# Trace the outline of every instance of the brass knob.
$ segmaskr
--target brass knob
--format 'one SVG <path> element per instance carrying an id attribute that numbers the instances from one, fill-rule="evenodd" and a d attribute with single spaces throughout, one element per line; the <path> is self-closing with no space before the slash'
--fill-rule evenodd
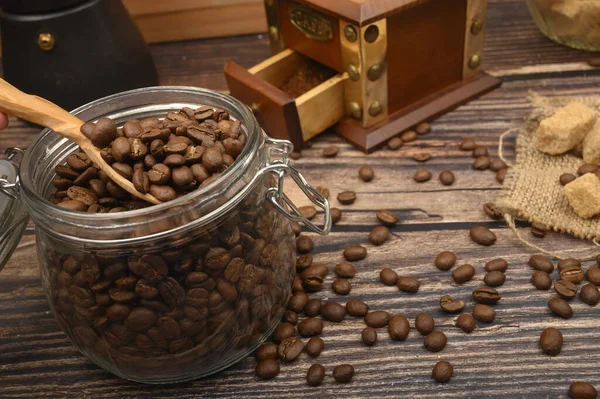
<path id="1" fill-rule="evenodd" d="M 344 30 L 344 32 L 346 39 L 350 42 L 354 42 L 357 40 L 357 36 L 356 29 L 351 25 L 347 25 Z"/>
<path id="2" fill-rule="evenodd" d="M 55 40 L 54 36 L 50 33 L 39 33 L 37 42 L 40 48 L 45 51 L 49 51 L 53 49 L 55 45 Z"/>
<path id="3" fill-rule="evenodd" d="M 349 76 L 352 81 L 358 81 L 360 77 L 358 70 L 355 65 L 349 64 L 347 68 L 347 72 Z"/>
<path id="4" fill-rule="evenodd" d="M 370 81 L 374 81 L 378 80 L 381 76 L 383 72 L 383 65 L 379 63 L 377 63 L 370 67 L 367 73 L 367 76 Z"/>
<path id="5" fill-rule="evenodd" d="M 252 103 L 252 104 L 247 107 L 252 111 L 254 115 L 258 114 L 260 110 L 259 108 L 259 104 L 255 102 Z"/>
<path id="6" fill-rule="evenodd" d="M 484 24 L 482 20 L 478 18 L 474 20 L 471 26 L 471 33 L 474 35 L 478 35 L 483 29 Z"/>
<path id="7" fill-rule="evenodd" d="M 374 117 L 380 114 L 383 110 L 383 108 L 379 101 L 375 101 L 370 105 L 369 110 L 369 115 L 372 117 Z"/>
<path id="8" fill-rule="evenodd" d="M 279 29 L 275 26 L 271 26 L 269 29 L 269 33 L 272 40 L 274 41 L 278 41 L 279 39 Z"/>
<path id="9" fill-rule="evenodd" d="M 366 30 L 364 34 L 364 38 L 368 43 L 372 43 L 376 41 L 379 35 L 379 29 L 377 25 L 370 25 Z"/>
<path id="10" fill-rule="evenodd" d="M 477 53 L 470 58 L 468 65 L 470 69 L 474 69 L 478 68 L 481 64 L 481 58 Z"/>
<path id="11" fill-rule="evenodd" d="M 349 103 L 349 106 L 351 114 L 354 119 L 360 119 L 362 116 L 362 110 L 360 106 L 357 102 L 353 102 Z"/>

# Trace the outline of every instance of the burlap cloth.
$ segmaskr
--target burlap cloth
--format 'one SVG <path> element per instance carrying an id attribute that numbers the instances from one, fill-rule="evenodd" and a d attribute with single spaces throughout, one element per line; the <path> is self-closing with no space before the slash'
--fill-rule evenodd
<path id="1" fill-rule="evenodd" d="M 600 216 L 589 219 L 580 218 L 571 208 L 559 182 L 560 175 L 564 173 L 576 173 L 577 169 L 584 163 L 582 159 L 568 153 L 560 156 L 547 155 L 537 150 L 533 144 L 533 137 L 540 122 L 553 114 L 556 110 L 571 101 L 579 101 L 595 109 L 600 118 L 600 97 L 571 98 L 559 97 L 547 98 L 531 92 L 529 97 L 533 110 L 522 128 L 518 129 L 516 148 L 516 162 L 509 169 L 505 178 L 502 191 L 496 202 L 497 206 L 508 215 L 507 222 L 514 228 L 513 217 L 541 223 L 556 231 L 568 233 L 578 238 L 599 240 L 600 236 Z M 502 138 L 500 144 L 500 154 L 502 147 Z"/>

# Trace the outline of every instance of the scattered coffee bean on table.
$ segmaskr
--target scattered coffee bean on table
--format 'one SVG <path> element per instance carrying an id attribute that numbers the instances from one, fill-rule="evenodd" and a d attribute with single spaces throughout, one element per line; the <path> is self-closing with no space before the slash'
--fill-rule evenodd
<path id="1" fill-rule="evenodd" d="M 309 299 L 307 293 L 300 291 L 302 292 L 297 292 L 292 295 L 289 300 L 287 305 L 288 309 L 292 310 L 297 313 L 302 312 Z M 306 270 L 310 270 L 310 268 Z"/>
<path id="2" fill-rule="evenodd" d="M 298 338 L 294 337 L 289 337 L 280 342 L 278 349 L 278 356 L 282 361 L 287 362 L 291 362 L 295 360 L 300 354 L 304 348 L 304 344 L 302 340 Z"/>
<path id="3" fill-rule="evenodd" d="M 490 230 L 486 227 L 482 226 L 474 226 L 470 231 L 470 236 L 473 241 L 478 244 L 486 246 L 490 246 L 494 244 L 497 238 L 495 234 Z"/>
<path id="4" fill-rule="evenodd" d="M 429 123 L 425 122 L 422 122 L 416 126 L 415 130 L 417 134 L 422 135 L 428 134 L 431 130 L 431 127 Z"/>
<path id="5" fill-rule="evenodd" d="M 414 160 L 418 162 L 424 162 L 428 161 L 431 157 L 430 153 L 425 151 L 415 153 L 412 157 L 413 159 Z"/>
<path id="6" fill-rule="evenodd" d="M 390 320 L 390 316 L 388 312 L 384 311 L 373 311 L 368 313 L 364 318 L 365 324 L 370 327 L 375 328 L 380 328 L 386 326 Z"/>
<path id="7" fill-rule="evenodd" d="M 448 251 L 443 251 L 437 255 L 434 261 L 435 266 L 440 270 L 445 271 L 450 270 L 456 263 L 457 258 L 454 252 Z"/>
<path id="8" fill-rule="evenodd" d="M 323 156 L 326 157 L 331 158 L 337 156 L 339 149 L 337 146 L 329 146 L 325 148 L 324 148 L 322 152 Z"/>
<path id="9" fill-rule="evenodd" d="M 377 340 L 377 332 L 375 328 L 369 327 L 367 327 L 363 329 L 361 334 L 362 340 L 365 345 L 370 346 L 375 345 L 375 344 Z"/>
<path id="10" fill-rule="evenodd" d="M 596 267 L 591 267 L 587 270 L 586 274 L 587 280 L 591 283 L 595 285 L 600 285 L 600 268 Z"/>
<path id="11" fill-rule="evenodd" d="M 350 263 L 345 261 L 342 262 L 336 265 L 334 270 L 337 276 L 338 276 L 342 278 L 353 278 L 356 274 L 356 270 L 354 266 Z"/>
<path id="12" fill-rule="evenodd" d="M 549 290 L 552 286 L 553 281 L 549 274 L 543 271 L 538 270 L 533 273 L 531 278 L 531 282 L 534 287 L 539 290 Z"/>
<path id="13" fill-rule="evenodd" d="M 597 396 L 597 391 L 590 383 L 579 381 L 577 381 L 570 384 L 569 391 L 569 396 L 574 399 L 595 399 Z"/>
<path id="14" fill-rule="evenodd" d="M 446 335 L 442 332 L 438 331 L 433 331 L 424 338 L 424 344 L 425 348 L 431 352 L 438 352 L 444 349 L 447 343 L 447 339 Z"/>
<path id="15" fill-rule="evenodd" d="M 317 212 L 316 208 L 311 205 L 307 205 L 309 206 L 303 206 L 298 208 L 298 209 L 303 216 L 308 219 L 311 220 L 316 216 Z"/>
<path id="16" fill-rule="evenodd" d="M 397 150 L 401 147 L 402 147 L 404 143 L 402 139 L 399 137 L 393 137 L 388 141 L 387 145 L 390 150 Z"/>
<path id="17" fill-rule="evenodd" d="M 583 286 L 580 291 L 579 296 L 581 301 L 591 306 L 595 306 L 599 303 L 600 299 L 600 292 L 595 284 L 589 283 Z"/>
<path id="18" fill-rule="evenodd" d="M 540 223 L 534 222 L 531 226 L 531 233 L 536 237 L 540 238 L 544 238 L 549 231 L 546 225 Z"/>
<path id="19" fill-rule="evenodd" d="M 497 172 L 502 169 L 505 169 L 507 166 L 505 162 L 503 160 L 499 159 L 495 159 L 490 162 L 490 169 L 495 172 Z"/>
<path id="20" fill-rule="evenodd" d="M 445 170 L 440 173 L 439 178 L 440 182 L 445 186 L 449 186 L 455 183 L 455 176 L 453 172 L 449 170 Z"/>
<path id="21" fill-rule="evenodd" d="M 472 293 L 472 298 L 476 303 L 480 303 L 489 305 L 493 305 L 497 303 L 501 299 L 501 295 L 496 289 L 489 287 L 482 287 L 475 289 Z"/>
<path id="22" fill-rule="evenodd" d="M 487 305 L 483 304 L 476 304 L 473 309 L 473 317 L 477 320 L 484 323 L 492 323 L 494 320 L 496 315 L 495 310 L 491 307 Z"/>
<path id="23" fill-rule="evenodd" d="M 465 313 L 460 315 L 457 319 L 456 324 L 460 329 L 466 333 L 471 333 L 476 328 L 476 324 L 475 320 L 472 315 L 468 314 L 469 313 Z"/>
<path id="24" fill-rule="evenodd" d="M 473 164 L 473 168 L 476 170 L 486 170 L 489 168 L 490 164 L 490 159 L 486 156 L 479 156 L 474 160 Z"/>
<path id="25" fill-rule="evenodd" d="M 291 310 L 287 310 L 284 314 L 282 318 L 283 321 L 291 324 L 295 326 L 298 322 L 298 314 L 295 312 Z"/>
<path id="26" fill-rule="evenodd" d="M 440 307 L 444 312 L 449 313 L 456 313 L 460 312 L 464 309 L 465 305 L 464 301 L 460 300 L 455 300 L 449 295 L 445 295 L 440 298 Z"/>
<path id="27" fill-rule="evenodd" d="M 377 220 L 378 219 L 381 224 L 387 227 L 393 227 L 397 224 L 399 219 L 395 212 L 394 212 L 390 210 L 381 210 L 376 213 Z"/>
<path id="28" fill-rule="evenodd" d="M 573 283 L 569 281 L 561 279 L 554 282 L 554 289 L 556 293 L 562 297 L 567 299 L 571 299 L 575 297 L 578 291 L 578 286 Z"/>
<path id="29" fill-rule="evenodd" d="M 580 176 L 581 176 L 588 173 L 594 173 L 598 172 L 599 168 L 600 168 L 599 165 L 593 164 L 585 164 L 581 166 L 580 166 L 576 173 Z"/>
<path id="30" fill-rule="evenodd" d="M 321 306 L 321 316 L 326 320 L 334 322 L 340 322 L 344 320 L 346 313 L 345 307 L 340 304 L 336 302 L 327 302 Z"/>
<path id="31" fill-rule="evenodd" d="M 341 204 L 345 205 L 349 205 L 354 203 L 356 199 L 356 193 L 352 191 L 344 191 L 340 193 L 339 193 L 337 197 L 337 199 Z"/>
<path id="32" fill-rule="evenodd" d="M 460 143 L 460 150 L 465 151 L 473 151 L 477 145 L 476 145 L 475 141 L 474 141 L 470 139 L 466 139 Z"/>
<path id="33" fill-rule="evenodd" d="M 430 180 L 432 176 L 431 172 L 425 169 L 419 169 L 415 174 L 413 178 L 416 182 L 422 183 Z"/>
<path id="34" fill-rule="evenodd" d="M 321 301 L 318 299 L 314 298 L 309 300 L 306 304 L 304 308 L 304 314 L 308 317 L 314 317 L 319 315 L 320 314 L 321 306 Z"/>
<path id="35" fill-rule="evenodd" d="M 359 300 L 354 299 L 349 301 L 348 301 L 345 308 L 347 313 L 352 316 L 359 317 L 363 317 L 368 314 L 368 310 L 369 308 L 367 304 Z"/>
<path id="36" fill-rule="evenodd" d="M 304 235 L 300 235 L 296 240 L 296 244 L 297 252 L 301 254 L 305 254 L 311 252 L 313 249 L 313 243 L 312 239 L 308 236 Z"/>
<path id="37" fill-rule="evenodd" d="M 574 174 L 568 173 L 563 173 L 559 178 L 559 183 L 563 186 L 564 186 L 570 183 L 576 179 L 576 177 Z"/>
<path id="38" fill-rule="evenodd" d="M 499 258 L 498 258 L 487 262 L 484 268 L 486 272 L 488 272 L 499 271 L 504 273 L 507 269 L 508 267 L 508 263 L 505 259 Z"/>
<path id="39" fill-rule="evenodd" d="M 504 273 L 500 271 L 491 271 L 493 272 L 488 272 L 484 277 L 484 282 L 487 286 L 492 287 L 497 287 L 503 285 L 505 281 L 506 277 Z"/>
<path id="40" fill-rule="evenodd" d="M 346 248 L 343 253 L 344 257 L 347 261 L 358 261 L 364 259 L 367 255 L 367 249 L 364 247 L 360 245 L 355 245 Z"/>
<path id="41" fill-rule="evenodd" d="M 469 264 L 465 264 L 458 267 L 452 271 L 451 275 L 454 282 L 458 284 L 462 284 L 471 280 L 475 274 L 475 268 Z"/>
<path id="42" fill-rule="evenodd" d="M 313 256 L 310 254 L 304 254 L 297 257 L 296 264 L 296 271 L 301 273 L 301 272 L 305 270 L 309 267 L 312 266 L 313 260 Z"/>
<path id="43" fill-rule="evenodd" d="M 473 158 L 477 158 L 483 156 L 488 156 L 488 151 L 486 147 L 478 145 L 473 150 L 472 154 Z"/>
<path id="44" fill-rule="evenodd" d="M 372 230 L 369 235 L 369 241 L 372 245 L 379 246 L 384 244 L 387 240 L 389 236 L 389 230 L 387 227 L 383 226 L 377 226 L 372 229 Z"/>
<path id="45" fill-rule="evenodd" d="M 272 358 L 268 358 L 260 361 L 257 365 L 255 369 L 255 373 L 259 378 L 264 379 L 271 379 L 275 377 L 279 374 L 280 370 L 280 366 L 278 361 Z"/>
<path id="46" fill-rule="evenodd" d="M 385 268 L 380 271 L 380 279 L 385 285 L 392 286 L 396 285 L 396 284 L 398 280 L 398 274 L 393 270 L 389 268 Z"/>
<path id="47" fill-rule="evenodd" d="M 545 272 L 549 274 L 553 272 L 554 268 L 553 263 L 547 258 L 541 255 L 532 255 L 529 260 L 528 263 L 533 269 Z"/>
<path id="48" fill-rule="evenodd" d="M 311 337 L 317 335 L 321 333 L 323 329 L 323 323 L 321 319 L 314 317 L 307 317 L 302 320 L 298 325 L 297 329 L 300 336 L 305 337 Z"/>
<path id="49" fill-rule="evenodd" d="M 577 266 L 581 267 L 582 266 L 581 262 L 577 259 L 573 258 L 566 258 L 560 260 L 557 265 L 559 271 L 562 271 L 565 267 L 572 266 Z"/>
<path id="50" fill-rule="evenodd" d="M 500 170 L 496 172 L 496 180 L 500 183 L 502 184 L 504 182 L 508 168 L 503 168 L 505 169 L 500 169 Z"/>
<path id="51" fill-rule="evenodd" d="M 267 359 L 276 359 L 277 357 L 277 345 L 273 343 L 264 343 L 257 349 L 256 353 L 255 353 L 258 360 L 261 361 Z"/>
<path id="52" fill-rule="evenodd" d="M 306 376 L 307 384 L 311 386 L 320 386 L 324 380 L 325 374 L 325 368 L 320 364 L 313 364 L 309 369 Z"/>
<path id="53" fill-rule="evenodd" d="M 391 318 L 388 323 L 388 334 L 392 340 L 399 340 L 404 341 L 409 336 L 410 327 L 408 319 L 404 316 L 400 315 L 396 315 Z"/>
<path id="54" fill-rule="evenodd" d="M 348 295 L 350 292 L 352 288 L 351 284 L 348 279 L 337 278 L 332 284 L 332 289 L 336 294 L 341 295 Z"/>
<path id="55" fill-rule="evenodd" d="M 432 378 L 441 383 L 445 383 L 449 382 L 453 375 L 453 366 L 449 362 L 445 361 L 441 361 L 436 363 L 432 371 Z"/>
<path id="56" fill-rule="evenodd" d="M 368 182 L 372 181 L 375 176 L 372 168 L 368 166 L 364 166 L 359 169 L 359 170 L 358 174 L 360 179 L 364 181 L 364 182 Z"/>
<path id="57" fill-rule="evenodd" d="M 348 364 L 343 364 L 335 367 L 333 371 L 333 376 L 336 382 L 345 383 L 351 381 L 354 375 L 355 371 L 353 366 Z"/>
<path id="58" fill-rule="evenodd" d="M 322 186 L 317 186 L 316 189 L 316 191 L 320 193 L 322 195 L 327 199 L 329 199 L 330 195 L 330 190 L 326 188 L 320 187 Z"/>
<path id="59" fill-rule="evenodd" d="M 406 293 L 414 293 L 418 292 L 420 286 L 420 282 L 416 279 L 412 277 L 406 276 L 401 276 L 398 278 L 397 285 L 399 290 Z"/>
<path id="60" fill-rule="evenodd" d="M 577 284 L 583 281 L 585 277 L 584 273 L 580 266 L 576 265 L 571 265 L 561 268 L 559 267 L 561 279 L 563 279 L 571 282 Z"/>
<path id="61" fill-rule="evenodd" d="M 295 328 L 292 324 L 285 322 L 278 324 L 271 337 L 271 339 L 276 343 L 281 343 L 284 339 L 295 336 L 296 332 Z"/>
<path id="62" fill-rule="evenodd" d="M 434 331 L 435 326 L 435 322 L 433 317 L 428 313 L 422 312 L 416 316 L 415 321 L 415 327 L 419 332 L 419 333 L 423 335 L 427 335 Z"/>
<path id="63" fill-rule="evenodd" d="M 573 314 L 573 311 L 571 307 L 568 302 L 563 299 L 557 298 L 553 298 L 549 300 L 548 305 L 549 310 L 555 314 L 565 319 L 571 318 Z"/>
<path id="64" fill-rule="evenodd" d="M 319 356 L 323 350 L 324 348 L 324 341 L 319 337 L 313 337 L 311 338 L 310 338 L 306 345 L 306 351 L 309 356 L 314 358 Z"/>
<path id="65" fill-rule="evenodd" d="M 330 214 L 333 225 L 334 224 L 338 223 L 341 220 L 342 216 L 342 211 L 338 208 L 332 207 L 334 208 L 330 208 Z"/>
<path id="66" fill-rule="evenodd" d="M 302 156 L 301 152 L 296 151 L 292 151 L 289 155 L 289 158 L 293 160 L 299 160 Z"/>
<path id="67" fill-rule="evenodd" d="M 417 135 L 415 131 L 410 130 L 401 134 L 400 139 L 401 137 L 402 141 L 406 143 L 415 141 L 417 139 Z"/>
<path id="68" fill-rule="evenodd" d="M 542 351 L 546 354 L 552 356 L 557 356 L 561 351 L 563 343 L 563 337 L 562 333 L 558 329 L 550 327 L 545 329 L 540 336 L 539 345 Z"/>
<path id="69" fill-rule="evenodd" d="M 497 208 L 495 204 L 491 203 L 487 203 L 483 205 L 483 209 L 484 213 L 492 219 L 497 220 L 503 219 L 503 213 Z"/>

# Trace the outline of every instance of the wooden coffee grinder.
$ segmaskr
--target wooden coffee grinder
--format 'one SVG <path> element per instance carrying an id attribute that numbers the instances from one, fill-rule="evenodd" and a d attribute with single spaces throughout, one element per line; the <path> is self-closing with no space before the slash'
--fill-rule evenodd
<path id="1" fill-rule="evenodd" d="M 275 55 L 248 70 L 233 62 L 226 63 L 225 72 L 231 94 L 252 108 L 262 126 L 272 137 L 290 139 L 297 148 L 302 148 L 305 142 L 334 124 L 335 131 L 355 146 L 368 152 L 384 144 L 387 140 L 425 120 L 429 120 L 467 101 L 500 85 L 500 81 L 481 71 L 487 0 L 265 0 L 270 39 Z M 334 76 L 296 98 L 280 89 L 302 61 L 307 57 L 333 70 Z"/>

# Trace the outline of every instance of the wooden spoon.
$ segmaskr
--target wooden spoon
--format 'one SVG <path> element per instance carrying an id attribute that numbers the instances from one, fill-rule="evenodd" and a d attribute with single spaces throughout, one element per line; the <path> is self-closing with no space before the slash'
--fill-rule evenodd
<path id="1" fill-rule="evenodd" d="M 143 194 L 136 190 L 132 183 L 120 175 L 109 165 L 103 159 L 98 148 L 94 146 L 90 140 L 79 131 L 84 122 L 57 105 L 45 99 L 22 92 L 4 80 L 0 78 L 0 110 L 33 123 L 41 125 L 50 129 L 76 143 L 84 151 L 91 161 L 107 174 L 116 184 L 131 194 L 153 204 L 158 204 L 162 202 L 149 194 Z"/>

